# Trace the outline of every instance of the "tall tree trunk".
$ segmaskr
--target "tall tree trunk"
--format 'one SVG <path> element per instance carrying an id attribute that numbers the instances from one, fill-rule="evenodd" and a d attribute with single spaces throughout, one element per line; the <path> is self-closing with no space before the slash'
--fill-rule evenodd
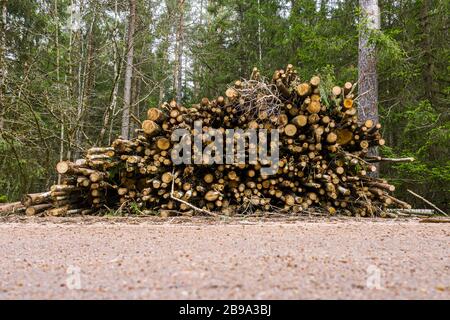
<path id="1" fill-rule="evenodd" d="M 168 50 L 163 49 L 162 52 L 162 58 L 161 56 L 162 61 L 160 63 L 161 77 L 159 83 L 159 97 L 158 106 L 161 106 L 165 98 L 165 92 L 167 79 L 168 57 Z M 169 41 L 170 31 L 166 32 L 164 32 L 161 45 L 162 48 L 169 48 Z M 159 63 L 157 59 L 155 59 L 155 63 Z"/>
<path id="2" fill-rule="evenodd" d="M 199 98 L 200 90 L 200 81 L 202 78 L 202 66 L 200 60 L 195 55 L 194 59 L 193 68 L 193 93 L 195 98 L 197 99 Z M 204 8 L 204 0 L 200 0 L 199 16 L 199 25 L 202 29 L 203 28 Z"/>
<path id="3" fill-rule="evenodd" d="M 78 33 L 79 38 L 80 48 L 78 59 L 79 59 L 78 64 L 78 74 L 77 82 L 78 80 L 77 93 L 77 114 L 76 131 L 75 144 L 76 146 L 75 151 L 78 145 L 79 147 L 81 143 L 81 132 L 80 123 L 83 112 L 83 98 L 82 96 L 84 91 L 83 88 L 83 66 L 84 50 L 85 52 L 83 37 L 81 29 Z"/>
<path id="4" fill-rule="evenodd" d="M 113 50 L 114 72 L 114 81 L 110 101 L 111 101 L 109 107 L 105 110 L 103 118 L 103 123 L 102 128 L 100 132 L 97 144 L 102 145 L 105 134 L 109 125 L 108 145 L 111 145 L 112 131 L 114 120 L 115 111 L 117 107 L 117 101 L 118 95 L 121 64 L 119 60 L 118 47 L 116 37 L 119 31 L 118 28 L 118 0 L 115 0 L 114 15 L 115 19 L 115 23 L 114 30 L 112 34 L 113 44 Z"/>
<path id="5" fill-rule="evenodd" d="M 103 119 L 103 124 L 99 134 L 99 137 L 97 143 L 98 145 L 102 145 L 105 134 L 111 120 L 111 127 L 112 125 L 113 119 L 112 119 L 117 106 L 117 101 L 119 85 L 119 79 L 120 75 L 119 62 L 117 58 L 117 48 L 114 44 L 113 54 L 114 68 L 114 79 L 113 86 L 110 98 L 110 103 L 108 107 L 104 112 Z M 111 142 L 110 136 L 108 140 L 108 146 Z"/>
<path id="6" fill-rule="evenodd" d="M 178 0 L 178 22 L 176 34 L 176 44 L 175 57 L 176 61 L 175 63 L 174 82 L 176 94 L 176 100 L 181 103 L 182 95 L 182 87 L 183 55 L 183 51 L 184 25 L 183 27 L 184 21 L 184 4 L 185 0 Z"/>
<path id="7" fill-rule="evenodd" d="M 4 122 L 5 102 L 4 93 L 5 89 L 4 88 L 6 80 L 7 72 L 7 68 L 5 59 L 6 45 L 6 26 L 7 20 L 7 0 L 2 0 L 1 12 L 0 33 L 0 132 L 4 127 Z"/>
<path id="8" fill-rule="evenodd" d="M 140 119 L 140 111 L 139 107 L 140 105 L 139 101 L 141 86 L 140 68 L 141 62 L 145 58 L 137 57 L 136 67 L 136 71 L 133 76 L 132 81 L 132 92 L 131 97 L 130 112 L 134 117 L 134 119 Z M 130 124 L 130 137 L 135 131 L 135 129 L 139 129 L 138 123 L 133 119 Z"/>
<path id="9" fill-rule="evenodd" d="M 262 64 L 261 66 L 262 60 L 262 51 L 261 32 L 261 7 L 260 0 L 258 0 L 257 4 L 258 6 L 258 51 L 259 67 L 262 68 Z"/>
<path id="10" fill-rule="evenodd" d="M 128 28 L 127 39 L 127 60 L 125 73 L 124 94 L 124 103 L 122 117 L 121 136 L 125 139 L 129 139 L 130 125 L 130 116 L 131 94 L 133 71 L 134 40 L 134 35 L 136 16 L 136 0 L 129 0 L 129 5 L 130 9 L 129 16 Z"/>
<path id="11" fill-rule="evenodd" d="M 62 106 L 61 99 L 62 94 L 60 90 L 60 59 L 59 36 L 59 18 L 58 5 L 57 0 L 54 0 L 54 15 L 56 23 L 55 38 L 56 60 L 56 71 L 58 99 L 58 110 L 62 111 L 61 110 Z M 61 117 L 60 136 L 60 140 L 59 161 L 61 162 L 64 158 L 64 140 L 65 132 L 64 119 L 65 118 Z M 58 184 L 61 184 L 61 178 L 62 178 L 61 174 L 58 174 Z"/>
<path id="12" fill-rule="evenodd" d="M 359 72 L 359 83 L 358 81 L 359 93 L 358 110 L 359 118 L 362 123 L 369 119 L 373 120 L 377 124 L 379 120 L 378 109 L 378 84 L 376 64 L 377 63 L 376 54 L 376 49 L 373 43 L 369 43 L 369 37 L 372 32 L 380 29 L 380 16 L 378 4 L 378 0 L 359 0 L 360 7 L 365 24 L 361 30 L 359 37 L 359 60 L 358 64 Z M 379 151 L 375 148 L 371 148 L 369 151 L 369 155 L 377 155 Z"/>
<path id="13" fill-rule="evenodd" d="M 74 158 L 77 159 L 79 158 L 81 153 L 79 147 L 81 147 L 83 140 L 84 121 L 85 115 L 89 105 L 91 96 L 92 89 L 95 82 L 94 64 L 95 46 L 95 38 L 94 29 L 96 22 L 96 13 L 94 13 L 89 29 L 87 37 L 87 53 L 86 60 L 84 66 L 83 76 L 80 75 L 80 79 L 81 86 L 79 89 L 80 98 L 79 96 L 79 106 L 76 133 L 76 146 L 78 146 L 75 150 L 74 154 Z"/>
<path id="14" fill-rule="evenodd" d="M 70 0 L 70 19 L 69 37 L 68 58 L 68 71 L 65 75 L 66 97 L 67 105 L 72 106 L 74 94 L 74 88 L 75 88 L 74 84 L 73 61 L 73 57 L 74 31 L 72 26 L 73 20 L 73 0 Z M 72 139 L 70 132 L 71 126 L 70 119 L 67 121 L 64 113 L 62 113 L 61 118 L 67 130 L 66 138 L 67 140 L 67 148 L 66 159 L 71 159 Z"/>
<path id="15" fill-rule="evenodd" d="M 114 68 L 116 76 L 113 90 L 112 95 L 111 104 L 109 109 L 105 117 L 104 123 L 105 131 L 109 121 L 110 123 L 108 138 L 108 145 L 110 145 L 112 141 L 112 134 L 114 122 L 114 118 L 117 107 L 117 103 L 119 87 L 120 70 L 121 70 L 120 66 L 122 65 L 117 60 L 117 47 L 115 47 L 115 64 Z M 104 132 L 100 134 L 102 139 L 103 139 Z"/>

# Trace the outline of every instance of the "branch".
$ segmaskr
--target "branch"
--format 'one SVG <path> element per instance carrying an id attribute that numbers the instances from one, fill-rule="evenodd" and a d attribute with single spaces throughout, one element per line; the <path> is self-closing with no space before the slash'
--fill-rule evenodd
<path id="1" fill-rule="evenodd" d="M 445 212 L 440 209 L 432 203 L 421 196 L 408 189 L 407 190 L 408 192 L 420 199 L 435 209 L 441 213 L 445 216 L 448 216 Z"/>
<path id="2" fill-rule="evenodd" d="M 366 156 L 366 159 L 371 162 L 412 162 L 416 160 L 412 157 L 404 158 L 385 158 L 377 156 L 369 157 Z"/>

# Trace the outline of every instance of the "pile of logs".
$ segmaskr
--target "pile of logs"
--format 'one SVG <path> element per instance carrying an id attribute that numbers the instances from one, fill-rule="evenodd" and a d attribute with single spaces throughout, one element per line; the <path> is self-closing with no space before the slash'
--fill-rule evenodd
<path id="1" fill-rule="evenodd" d="M 348 215 L 365 216 L 382 216 L 389 205 L 409 209 L 409 205 L 395 198 L 390 194 L 396 188 L 383 179 L 373 177 L 378 162 L 391 160 L 367 155 L 370 148 L 385 145 L 380 133 L 381 125 L 370 120 L 360 123 L 357 116 L 355 87 L 350 81 L 341 86 L 326 87 L 316 75 L 307 81 L 301 79 L 291 64 L 284 70 L 277 70 L 270 81 L 263 79 L 255 67 L 249 80 L 239 80 L 226 90 L 225 95 L 212 100 L 204 97 L 200 103 L 187 108 L 173 101 L 148 110 L 147 119 L 142 122 L 142 129 L 136 130 L 136 138 L 126 140 L 119 137 L 108 147 L 94 147 L 86 151 L 84 157 L 73 162 L 64 161 L 57 164 L 57 172 L 63 176 L 62 184 L 52 186 L 49 192 L 25 195 L 22 202 L 28 215 L 44 214 L 51 215 L 92 214 L 102 209 L 146 213 L 169 212 L 188 215 L 195 213 L 218 214 L 248 213 L 273 211 L 291 213 L 305 212 L 309 208 L 320 209 L 330 214 L 341 212 Z M 264 163 L 248 164 L 173 164 L 171 153 L 174 146 L 171 136 L 175 129 L 187 129 L 194 135 L 202 135 L 203 144 L 212 143 L 207 129 L 265 129 L 269 131 L 278 129 L 280 134 L 279 161 L 275 175 L 263 175 L 260 171 Z M 195 120 L 202 120 L 203 132 L 196 132 L 193 125 Z"/>

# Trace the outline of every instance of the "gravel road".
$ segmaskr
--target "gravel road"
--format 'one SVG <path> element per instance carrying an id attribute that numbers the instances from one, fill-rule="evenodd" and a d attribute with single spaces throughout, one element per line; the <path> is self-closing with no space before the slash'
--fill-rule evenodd
<path id="1" fill-rule="evenodd" d="M 237 220 L 229 222 L 193 221 L 189 222 L 173 220 L 157 222 L 143 218 L 130 220 L 109 220 L 57 219 L 16 221 L 12 220 L 0 221 L 0 299 L 253 299 L 425 299 L 450 299 L 450 223 L 420 223 L 416 220 L 348 220 L 279 221 Z"/>

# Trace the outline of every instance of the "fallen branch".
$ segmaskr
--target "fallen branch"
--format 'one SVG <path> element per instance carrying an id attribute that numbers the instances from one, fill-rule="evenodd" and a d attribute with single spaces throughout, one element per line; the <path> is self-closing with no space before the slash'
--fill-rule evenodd
<path id="1" fill-rule="evenodd" d="M 0 213 L 13 213 L 23 211 L 25 210 L 25 208 L 22 204 L 21 202 L 16 202 L 12 203 L 7 203 L 0 205 Z"/>
<path id="2" fill-rule="evenodd" d="M 435 213 L 436 212 L 432 209 L 388 209 L 387 212 L 402 213 L 402 214 L 413 215 L 434 215 Z"/>
<path id="3" fill-rule="evenodd" d="M 444 216 L 448 216 L 445 212 L 440 209 L 435 205 L 421 196 L 408 189 L 407 190 L 408 192 L 420 199 L 438 211 L 444 215 Z"/>
<path id="4" fill-rule="evenodd" d="M 425 218 L 418 221 L 421 223 L 450 223 L 450 219 L 446 219 L 432 218 Z"/>
<path id="5" fill-rule="evenodd" d="M 412 162 L 416 160 L 412 157 L 404 158 L 385 158 L 377 156 L 373 156 L 371 157 L 366 157 L 367 161 L 372 162 Z"/>

